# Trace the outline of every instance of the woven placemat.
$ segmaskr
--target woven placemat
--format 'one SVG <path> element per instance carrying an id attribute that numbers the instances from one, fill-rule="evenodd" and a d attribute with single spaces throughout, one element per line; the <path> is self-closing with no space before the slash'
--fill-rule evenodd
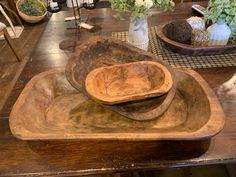
<path id="1" fill-rule="evenodd" d="M 170 51 L 164 48 L 161 43 L 163 43 L 158 39 L 157 39 L 155 31 L 155 27 L 151 27 L 150 29 L 149 27 L 149 46 L 148 51 L 152 53 L 159 58 L 166 62 L 170 65 L 175 68 L 206 68 L 223 67 L 236 66 L 236 53 L 232 54 L 213 55 L 205 56 L 191 56 L 183 55 L 176 53 Z M 111 37 L 121 40 L 125 42 L 127 42 L 127 40 L 128 32 L 113 32 Z"/>

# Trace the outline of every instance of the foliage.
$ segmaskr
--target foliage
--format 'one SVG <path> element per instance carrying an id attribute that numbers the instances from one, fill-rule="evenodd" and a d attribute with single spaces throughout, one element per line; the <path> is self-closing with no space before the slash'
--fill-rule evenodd
<path id="1" fill-rule="evenodd" d="M 25 0 L 21 3 L 20 3 L 19 7 L 20 11 L 26 14 L 26 15 L 33 16 L 41 16 L 45 13 L 45 9 L 41 3 L 37 0 Z"/>
<path id="2" fill-rule="evenodd" d="M 228 44 L 232 44 L 235 45 L 236 43 L 236 35 L 235 34 L 233 35 L 229 38 Z"/>
<path id="3" fill-rule="evenodd" d="M 210 20 L 212 20 L 213 23 L 220 22 L 227 22 L 230 27 L 235 27 L 236 25 L 236 1 L 234 0 L 210 0 L 205 14 L 205 19 Z"/>
<path id="4" fill-rule="evenodd" d="M 131 13 L 131 16 L 135 18 L 140 18 L 146 15 L 148 15 L 148 9 L 150 9 L 152 7 L 158 7 L 164 10 L 172 9 L 173 5 L 174 7 L 174 2 L 171 0 L 110 0 L 112 9 L 114 9 L 118 12 L 117 13 L 115 16 L 121 19 L 122 19 L 124 14 L 127 13 Z"/>

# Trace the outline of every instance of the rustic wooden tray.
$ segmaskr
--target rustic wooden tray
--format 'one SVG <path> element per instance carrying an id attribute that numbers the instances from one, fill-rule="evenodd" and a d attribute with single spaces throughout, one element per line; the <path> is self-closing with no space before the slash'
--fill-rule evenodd
<path id="1" fill-rule="evenodd" d="M 87 93 L 95 100 L 104 104 L 112 105 L 120 103 L 128 102 L 147 99 L 148 98 L 160 96 L 167 93 L 171 88 L 173 84 L 172 77 L 169 71 L 162 65 L 156 62 L 150 61 L 139 61 L 130 63 L 111 66 L 98 68 L 92 71 L 87 75 L 85 83 Z"/>
<path id="2" fill-rule="evenodd" d="M 174 74 L 172 68 L 171 68 L 153 55 L 140 49 L 134 47 L 123 42 L 106 37 L 96 37 L 91 38 L 85 43 L 81 45 L 76 48 L 75 53 L 69 60 L 66 67 L 66 76 L 69 82 L 77 89 L 86 95 L 85 82 L 87 75 L 93 70 L 97 68 L 122 64 L 141 61 L 154 61 L 162 65 L 171 75 L 173 83 L 174 81 Z M 174 85 L 170 92 L 162 96 L 158 99 L 145 100 L 140 102 L 134 102 L 126 104 L 124 103 L 112 105 L 103 105 L 123 115 L 132 119 L 141 121 L 150 120 L 154 119 L 164 113 L 170 104 L 174 97 L 175 91 L 175 87 Z"/>
<path id="3" fill-rule="evenodd" d="M 177 90 L 174 99 L 166 112 L 161 116 L 154 120 L 145 122 L 133 121 L 109 109 L 105 108 L 97 103 L 89 99 L 70 85 L 65 76 L 63 67 L 62 69 L 51 70 L 40 74 L 31 79 L 20 95 L 11 112 L 9 121 L 11 130 L 15 137 L 25 140 L 66 140 L 70 139 L 87 140 L 192 140 L 205 138 L 209 138 L 215 135 L 223 128 L 224 122 L 224 117 L 222 109 L 214 93 L 203 79 L 195 72 L 191 70 L 180 71 L 176 71 L 177 85 Z"/>
<path id="4" fill-rule="evenodd" d="M 178 53 L 191 56 L 211 55 L 224 54 L 231 53 L 235 53 L 236 51 L 236 44 L 227 45 L 223 46 L 196 46 L 188 44 L 184 44 L 170 39 L 167 37 L 166 38 L 165 25 L 169 24 L 167 23 L 165 23 L 165 24 L 157 26 L 156 29 L 156 33 L 158 38 L 162 41 L 164 45 L 167 49 L 172 51 Z"/>

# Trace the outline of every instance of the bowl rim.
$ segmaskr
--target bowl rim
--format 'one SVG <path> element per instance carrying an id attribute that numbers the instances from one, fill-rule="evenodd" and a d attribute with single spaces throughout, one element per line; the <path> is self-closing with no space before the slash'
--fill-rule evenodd
<path id="1" fill-rule="evenodd" d="M 173 84 L 173 80 L 172 76 L 170 72 L 165 66 L 158 62 L 152 61 L 137 61 L 139 62 L 134 62 L 122 64 L 112 65 L 114 66 L 108 66 L 97 68 L 91 71 L 87 76 L 85 80 L 85 87 L 87 94 L 97 101 L 102 103 L 105 104 L 112 105 L 126 102 L 142 100 L 153 97 L 160 96 L 167 93 L 172 88 Z M 107 69 L 119 67 L 124 67 L 129 66 L 134 64 L 149 65 L 157 66 L 163 73 L 164 77 L 164 82 L 158 88 L 149 90 L 150 91 L 145 91 L 141 93 L 137 93 L 128 95 L 120 96 L 112 96 L 101 94 L 96 94 L 97 92 L 94 86 L 95 77 L 102 71 L 104 71 L 104 69 Z"/>
<path id="2" fill-rule="evenodd" d="M 26 0 L 17 0 L 16 5 L 17 10 L 20 15 L 22 15 L 22 14 L 27 17 L 32 17 L 37 18 L 44 17 L 47 13 L 47 9 L 43 3 L 39 0 L 37 0 L 43 7 L 45 11 L 43 15 L 39 16 L 32 15 L 28 15 L 21 11 L 19 8 L 20 3 L 21 3 Z"/>

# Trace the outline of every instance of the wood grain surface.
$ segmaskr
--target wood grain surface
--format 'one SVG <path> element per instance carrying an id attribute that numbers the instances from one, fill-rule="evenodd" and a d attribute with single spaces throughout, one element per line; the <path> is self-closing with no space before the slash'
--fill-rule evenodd
<path id="1" fill-rule="evenodd" d="M 119 41 L 113 39 L 108 37 L 100 37 L 96 36 L 92 37 L 84 43 L 76 47 L 75 53 L 71 57 L 68 61 L 66 68 L 66 76 L 69 82 L 77 89 L 86 95 L 88 94 L 85 88 L 85 81 L 88 74 L 93 70 L 97 68 L 114 65 L 127 63 L 140 61 L 144 60 L 148 61 L 152 60 L 162 65 L 166 70 L 169 74 L 169 78 L 171 77 L 173 83 L 174 78 L 174 74 L 172 68 L 159 59 L 153 55 L 149 53 Z M 160 98 L 160 100 L 154 99 L 146 101 L 137 103 L 128 104 L 122 103 L 124 104 L 107 105 L 105 106 L 125 116 L 135 120 L 150 120 L 155 118 L 163 114 L 168 107 L 174 97 L 175 87 L 172 88 L 170 93 Z M 145 104 L 145 107 L 141 106 Z"/>
<path id="2" fill-rule="evenodd" d="M 143 50 L 139 49 L 120 41 L 107 37 L 94 36 L 90 38 L 84 43 L 76 47 L 75 53 L 73 55 L 69 60 L 66 66 L 66 76 L 71 84 L 77 89 L 85 93 L 86 94 L 87 92 L 85 88 L 85 80 L 89 73 L 95 69 L 103 67 L 111 66 L 119 64 L 124 64 L 133 62 L 144 61 L 148 61 L 152 60 L 157 63 L 158 63 L 167 79 L 168 83 L 167 91 L 173 83 L 173 73 L 172 68 L 158 58 L 151 54 Z M 162 83 L 165 85 L 165 82 Z"/>
<path id="3" fill-rule="evenodd" d="M 159 25 L 156 29 L 157 37 L 162 41 L 164 46 L 168 49 L 174 52 L 186 55 L 192 56 L 211 55 L 224 54 L 231 53 L 235 53 L 236 51 L 236 44 L 232 44 L 221 46 L 197 46 L 189 44 L 185 44 L 175 41 L 171 39 L 166 36 L 166 32 L 167 28 L 165 28 L 168 23 L 171 23 L 169 22 L 164 23 L 166 24 Z"/>
<path id="4" fill-rule="evenodd" d="M 0 73 L 0 106 L 0 111 L 1 111 L 15 84 L 26 64 L 30 59 L 36 46 L 46 27 L 48 19 L 45 18 L 44 22 L 38 24 L 34 27 L 33 27 L 29 25 L 25 25 L 24 31 L 18 39 L 13 39 L 14 43 L 15 44 L 17 49 L 20 54 L 22 61 L 18 62 L 16 57 L 13 53 L 9 45 L 6 45 L 5 41 L 4 40 L 0 41 L 0 64 L 1 68 Z"/>
<path id="5" fill-rule="evenodd" d="M 111 35 L 111 32 L 124 31 L 128 30 L 129 19 L 122 21 L 118 21 L 113 18 L 114 12 L 109 9 L 97 9 L 89 11 L 81 11 L 89 14 L 89 23 L 102 26 L 101 30 L 93 33 L 82 29 L 80 31 L 72 30 L 67 30 L 64 18 L 74 14 L 64 11 L 54 14 L 47 26 L 45 31 L 33 54 L 32 61 L 28 62 L 24 70 L 18 80 L 12 92 L 10 97 L 6 103 L 0 117 L 0 176 L 76 176 L 90 174 L 118 172 L 126 171 L 160 169 L 164 168 L 215 164 L 236 163 L 236 102 L 234 97 L 228 95 L 227 92 L 217 94 L 225 114 L 225 124 L 224 128 L 220 133 L 209 140 L 187 141 L 139 141 L 135 142 L 123 141 L 103 141 L 95 142 L 87 141 L 81 142 L 77 140 L 55 141 L 23 141 L 15 138 L 10 131 L 8 117 L 13 105 L 28 81 L 34 76 L 44 71 L 59 67 L 65 67 L 73 47 L 68 50 L 61 50 L 58 45 L 61 41 L 70 40 L 78 45 L 84 42 L 89 37 L 95 35 Z M 173 20 L 187 18 L 193 15 L 191 8 L 192 3 L 184 3 L 176 5 L 174 12 L 161 12 L 154 9 L 150 10 L 153 15 L 148 19 L 150 26 L 156 26 L 159 24 Z M 229 67 L 225 68 L 198 69 L 196 70 L 208 83 L 215 92 L 218 87 L 231 78 L 236 71 L 236 67 Z M 206 6 L 206 2 L 199 2 L 197 3 Z"/>
<path id="6" fill-rule="evenodd" d="M 82 93 L 76 91 L 67 81 L 64 75 L 64 67 L 60 70 L 53 70 L 42 73 L 36 76 L 28 83 L 16 102 L 10 115 L 10 127 L 13 134 L 17 137 L 24 140 L 65 140 L 69 139 L 88 140 L 192 140 L 212 137 L 223 128 L 224 122 L 224 116 L 220 105 L 217 100 L 216 96 L 198 74 L 190 70 L 182 71 L 176 71 L 177 87 L 177 91 L 174 98 L 167 111 L 161 116 L 152 121 L 144 122 L 140 122 L 128 119 L 106 108 L 89 99 Z"/>
<path id="7" fill-rule="evenodd" d="M 127 102 L 134 101 L 142 100 L 154 97 L 160 96 L 167 93 L 171 88 L 173 84 L 172 76 L 168 70 L 162 65 L 156 62 L 144 61 L 135 62 L 124 64 L 98 68 L 90 72 L 87 76 L 85 81 L 85 85 L 87 93 L 93 98 L 99 102 L 110 105 Z"/>

